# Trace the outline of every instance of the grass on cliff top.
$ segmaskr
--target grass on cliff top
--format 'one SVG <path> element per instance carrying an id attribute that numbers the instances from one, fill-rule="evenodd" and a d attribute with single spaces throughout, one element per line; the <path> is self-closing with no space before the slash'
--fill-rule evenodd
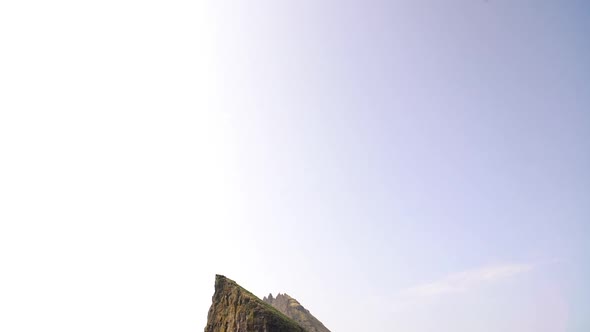
<path id="1" fill-rule="evenodd" d="M 251 313 L 263 311 L 268 314 L 267 317 L 272 318 L 276 318 L 272 322 L 282 329 L 285 328 L 291 330 L 307 331 L 302 326 L 269 304 L 265 302 L 232 280 L 222 275 L 216 275 L 215 286 L 217 290 L 229 285 L 250 297 L 254 300 L 247 303 L 248 309 Z"/>

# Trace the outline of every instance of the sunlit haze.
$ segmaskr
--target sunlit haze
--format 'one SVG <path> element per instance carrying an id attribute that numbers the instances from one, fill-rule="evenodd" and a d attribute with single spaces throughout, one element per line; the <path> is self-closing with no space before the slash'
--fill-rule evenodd
<path id="1" fill-rule="evenodd" d="M 0 2 L 0 331 L 157 331 L 196 332 L 205 328 L 216 273 L 226 275 L 259 296 L 286 292 L 297 299 L 333 332 L 374 331 L 423 332 L 590 332 L 590 3 L 586 1 L 466 0 L 438 1 L 22 1 Z"/>

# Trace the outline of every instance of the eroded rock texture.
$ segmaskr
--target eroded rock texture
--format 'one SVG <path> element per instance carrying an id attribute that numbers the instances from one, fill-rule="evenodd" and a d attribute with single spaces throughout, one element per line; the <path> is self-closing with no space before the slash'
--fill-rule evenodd
<path id="1" fill-rule="evenodd" d="M 303 327 L 309 332 L 330 332 L 327 328 L 306 309 L 295 299 L 286 294 L 279 294 L 274 298 L 270 293 L 268 297 L 264 297 L 263 300 L 268 303 Z"/>
<path id="2" fill-rule="evenodd" d="M 306 332 L 306 330 L 297 323 L 280 312 L 271 305 L 261 300 L 225 276 L 217 275 L 215 282 L 215 292 L 213 298 L 213 302 L 209 310 L 207 325 L 204 332 Z"/>

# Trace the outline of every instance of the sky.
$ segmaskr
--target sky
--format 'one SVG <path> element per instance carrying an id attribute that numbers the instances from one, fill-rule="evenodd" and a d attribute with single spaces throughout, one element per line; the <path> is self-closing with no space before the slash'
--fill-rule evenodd
<path id="1" fill-rule="evenodd" d="M 590 25 L 590 5 L 585 1 L 466 0 L 440 1 L 163 1 L 109 0 L 97 2 L 23 0 L 0 3 L 0 309 L 1 331 L 198 331 L 204 328 L 216 274 L 224 274 L 259 296 L 280 292 L 294 296 L 332 331 L 583 332 L 590 330 L 590 175 Z"/>

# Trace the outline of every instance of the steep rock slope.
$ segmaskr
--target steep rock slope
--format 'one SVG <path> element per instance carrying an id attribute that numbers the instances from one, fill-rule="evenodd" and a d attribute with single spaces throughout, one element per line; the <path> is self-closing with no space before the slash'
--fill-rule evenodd
<path id="1" fill-rule="evenodd" d="M 286 294 L 281 294 L 279 293 L 275 299 L 271 294 L 262 300 L 270 304 L 278 310 L 301 325 L 303 327 L 309 332 L 330 332 L 327 328 L 306 309 L 295 299 Z"/>
<path id="2" fill-rule="evenodd" d="M 215 292 L 213 296 L 213 302 L 209 310 L 207 325 L 204 332 L 308 332 L 294 321 L 284 315 L 269 304 L 261 300 L 243 288 L 233 281 L 221 275 L 216 275 L 215 286 Z"/>

